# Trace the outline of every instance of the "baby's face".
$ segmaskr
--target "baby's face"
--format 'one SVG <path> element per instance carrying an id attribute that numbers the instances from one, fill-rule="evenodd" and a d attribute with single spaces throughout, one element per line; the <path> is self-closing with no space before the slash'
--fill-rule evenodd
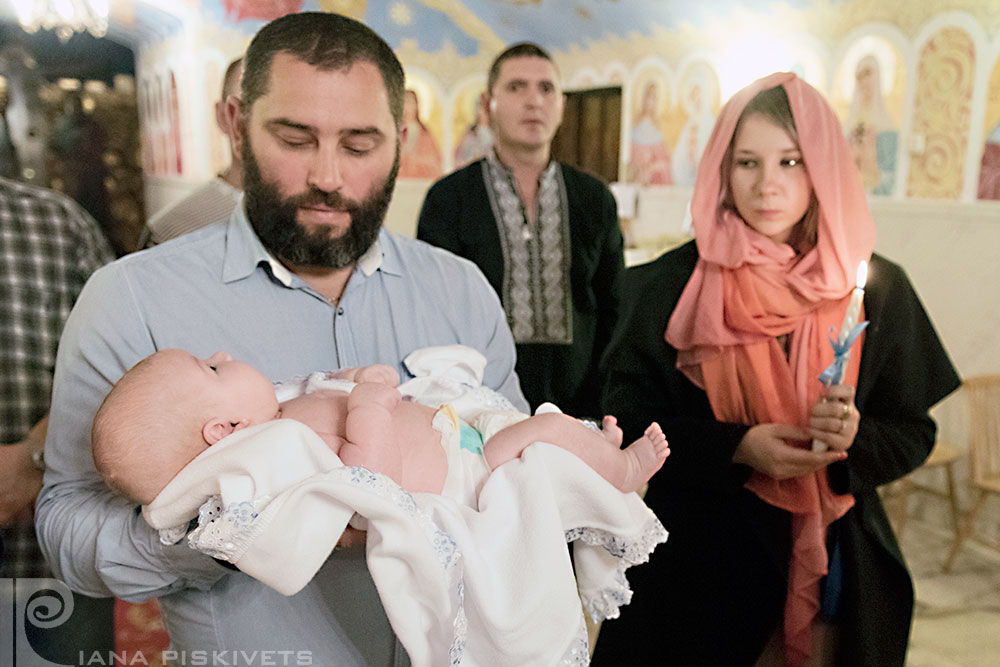
<path id="1" fill-rule="evenodd" d="M 175 355 L 171 360 L 175 372 L 183 372 L 193 394 L 203 397 L 225 412 L 225 418 L 249 419 L 254 425 L 274 419 L 278 411 L 278 404 L 273 386 L 265 376 L 248 364 L 235 360 L 227 353 L 219 351 L 206 359 L 199 359 L 187 352 Z"/>

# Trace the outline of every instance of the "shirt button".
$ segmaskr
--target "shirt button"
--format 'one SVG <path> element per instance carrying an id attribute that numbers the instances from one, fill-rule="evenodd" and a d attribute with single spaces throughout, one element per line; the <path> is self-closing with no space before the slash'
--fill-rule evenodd
<path id="1" fill-rule="evenodd" d="M 344 311 L 345 312 L 343 307 L 338 307 L 337 312 L 338 315 L 344 315 Z"/>

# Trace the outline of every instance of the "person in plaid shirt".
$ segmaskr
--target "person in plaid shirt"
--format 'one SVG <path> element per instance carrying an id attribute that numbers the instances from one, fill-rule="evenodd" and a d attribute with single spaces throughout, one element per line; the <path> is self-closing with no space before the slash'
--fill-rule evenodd
<path id="1" fill-rule="evenodd" d="M 44 443 L 57 346 L 65 321 L 82 287 L 92 272 L 115 257 L 97 223 L 77 204 L 60 193 L 0 178 L 0 527 L 0 577 L 28 578 L 52 576 L 38 547 L 32 520 L 35 498 L 42 485 Z M 88 620 L 110 619 L 111 600 L 83 600 L 77 595 L 78 608 L 105 608 Z"/>

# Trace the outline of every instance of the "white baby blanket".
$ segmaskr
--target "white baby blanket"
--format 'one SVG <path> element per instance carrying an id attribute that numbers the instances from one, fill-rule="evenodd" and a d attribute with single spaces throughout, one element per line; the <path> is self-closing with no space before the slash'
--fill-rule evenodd
<path id="1" fill-rule="evenodd" d="M 142 513 L 153 527 L 167 530 L 200 515 L 199 527 L 188 536 L 191 546 L 226 561 L 288 596 L 302 588 L 322 565 L 355 512 L 367 523 L 367 562 L 393 628 L 416 667 L 447 664 L 474 666 L 587 664 L 589 660 L 580 602 L 595 620 L 615 617 L 631 595 L 624 573 L 628 567 L 644 561 L 667 532 L 636 494 L 622 494 L 571 453 L 543 442 L 529 447 L 520 458 L 495 469 L 481 491 L 478 511 L 433 494 L 409 494 L 386 477 L 358 467 L 345 467 L 310 428 L 291 420 L 282 420 L 234 433 L 188 464 Z M 576 577 L 565 545 L 575 540 Z"/>

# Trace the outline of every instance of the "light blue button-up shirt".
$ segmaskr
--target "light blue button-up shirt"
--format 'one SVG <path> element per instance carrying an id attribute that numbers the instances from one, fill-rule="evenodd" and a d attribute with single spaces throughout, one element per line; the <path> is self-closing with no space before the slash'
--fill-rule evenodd
<path id="1" fill-rule="evenodd" d="M 363 549 L 338 550 L 302 592 L 286 598 L 242 573 L 232 571 L 182 544 L 163 547 L 131 503 L 107 491 L 93 465 L 90 446 L 91 421 L 105 395 L 126 369 L 161 348 L 182 348 L 203 359 L 219 349 L 251 364 L 275 381 L 318 370 L 381 363 L 395 366 L 405 380 L 404 356 L 421 347 L 459 343 L 479 349 L 488 359 L 484 383 L 508 397 L 521 410 L 527 409 L 514 372 L 514 345 L 498 298 L 475 265 L 429 245 L 383 231 L 371 249 L 359 260 L 339 304 L 325 298 L 268 255 L 239 207 L 226 224 L 216 225 L 119 260 L 97 271 L 83 290 L 65 328 L 58 354 L 46 450 L 47 472 L 35 515 L 40 542 L 55 573 L 74 589 L 95 596 L 113 595 L 134 601 L 159 596 L 178 662 L 197 660 L 196 651 L 260 651 L 253 661 L 242 655 L 238 664 L 386 665 L 405 664 L 365 568 Z M 233 665 L 231 654 L 217 654 Z"/>

